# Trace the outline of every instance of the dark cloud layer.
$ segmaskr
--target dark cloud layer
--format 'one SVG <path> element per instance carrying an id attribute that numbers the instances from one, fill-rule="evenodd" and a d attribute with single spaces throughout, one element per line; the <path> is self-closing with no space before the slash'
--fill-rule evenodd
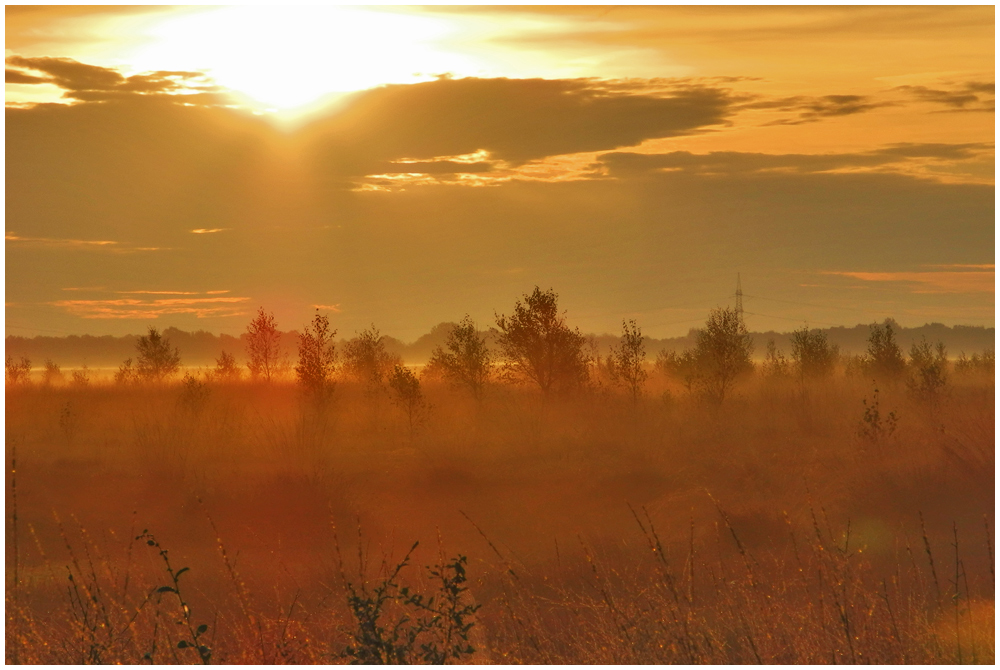
<path id="1" fill-rule="evenodd" d="M 645 93 L 636 89 L 611 90 L 603 83 L 589 80 L 443 79 L 425 83 L 382 87 L 354 95 L 341 111 L 303 131 L 310 145 L 316 147 L 316 162 L 340 175 L 358 175 L 386 172 L 385 162 L 401 158 L 422 159 L 463 155 L 485 149 L 492 157 L 515 165 L 549 156 L 633 146 L 647 139 L 677 136 L 699 132 L 711 126 L 727 122 L 735 112 L 733 96 L 723 88 L 703 86 L 674 87 L 670 92 Z"/>
<path id="2" fill-rule="evenodd" d="M 951 108 L 955 111 L 970 111 L 991 112 L 995 111 L 995 82 L 981 82 L 973 81 L 949 88 L 934 88 L 914 85 L 897 87 L 895 90 L 906 93 L 921 101 L 941 104 Z"/>
<path id="3" fill-rule="evenodd" d="M 756 100 L 742 106 L 747 109 L 770 110 L 797 113 L 795 117 L 773 121 L 769 125 L 795 125 L 820 121 L 827 118 L 858 114 L 894 104 L 886 101 L 877 101 L 870 96 L 840 94 L 821 96 L 794 96 L 785 98 Z"/>
<path id="4" fill-rule="evenodd" d="M 113 69 L 86 64 L 67 58 L 10 56 L 6 58 L 6 63 L 21 70 L 6 69 L 6 83 L 37 84 L 53 84 L 63 89 L 65 98 L 81 101 L 98 102 L 140 95 L 172 94 L 197 92 L 200 96 L 197 100 L 186 95 L 184 100 L 189 103 L 206 104 L 217 104 L 222 101 L 221 97 L 205 95 L 218 90 L 215 86 L 209 84 L 204 74 L 199 72 L 173 71 L 160 71 L 127 77 Z"/>
<path id="5" fill-rule="evenodd" d="M 745 174 L 779 170 L 803 173 L 812 173 L 851 168 L 877 167 L 915 158 L 958 160 L 973 158 L 992 149 L 992 145 L 980 143 L 954 144 L 919 144 L 907 143 L 882 148 L 867 152 L 828 154 L 771 154 L 744 152 L 714 152 L 698 154 L 683 151 L 658 154 L 643 154 L 631 152 L 611 152 L 601 155 L 594 167 L 598 170 L 605 170 L 612 177 L 634 176 L 643 173 L 680 170 L 702 174 Z"/>

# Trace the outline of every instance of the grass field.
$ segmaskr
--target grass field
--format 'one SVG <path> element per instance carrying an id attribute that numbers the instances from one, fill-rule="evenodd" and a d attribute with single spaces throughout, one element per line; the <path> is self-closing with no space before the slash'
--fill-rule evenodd
<path id="1" fill-rule="evenodd" d="M 181 385 L 10 388 L 6 395 L 6 661 L 23 663 L 338 662 L 360 658 L 428 660 L 428 648 L 451 661 L 517 663 L 992 663 L 994 659 L 994 381 L 990 377 L 952 376 L 940 402 L 918 401 L 900 384 L 880 387 L 878 431 L 862 419 L 874 399 L 872 381 L 840 374 L 822 381 L 744 379 L 721 405 L 701 401 L 670 380 L 653 375 L 638 403 L 608 385 L 550 399 L 527 387 L 491 386 L 480 403 L 440 382 L 423 381 L 425 404 L 414 425 L 388 395 L 342 381 L 325 406 L 308 400 L 293 383 L 206 385 L 195 393 Z M 429 607 L 404 589 L 436 598 Z"/>

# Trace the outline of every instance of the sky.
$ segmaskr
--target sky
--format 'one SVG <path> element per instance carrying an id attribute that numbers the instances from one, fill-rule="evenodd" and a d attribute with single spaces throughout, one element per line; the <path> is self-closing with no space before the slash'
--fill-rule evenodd
<path id="1" fill-rule="evenodd" d="M 274 313 L 281 329 L 302 329 L 319 308 L 344 337 L 371 326 L 406 341 L 468 314 L 485 328 L 536 286 L 555 289 L 571 325 L 592 333 L 620 333 L 622 319 L 634 319 L 649 337 L 678 336 L 703 323 L 710 309 L 732 305 L 739 277 L 748 328 L 758 331 L 869 323 L 891 317 L 907 327 L 930 323 L 995 325 L 994 235 L 994 7 L 936 7 L 417 7 L 338 6 L 285 8 L 237 7 L 6 6 L 6 335 L 129 334 L 154 326 L 240 334 L 259 307 Z"/>

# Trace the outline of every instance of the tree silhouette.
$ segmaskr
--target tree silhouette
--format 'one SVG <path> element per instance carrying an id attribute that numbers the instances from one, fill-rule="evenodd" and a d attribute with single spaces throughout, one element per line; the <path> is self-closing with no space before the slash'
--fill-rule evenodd
<path id="1" fill-rule="evenodd" d="M 623 332 L 619 346 L 613 347 L 608 358 L 608 370 L 613 381 L 625 387 L 630 392 L 633 402 L 637 402 L 642 392 L 642 387 L 648 376 L 645 366 L 645 354 L 644 339 L 639 328 L 634 320 L 623 321 Z"/>
<path id="2" fill-rule="evenodd" d="M 739 376 L 752 369 L 751 355 L 753 351 L 752 340 L 738 311 L 732 308 L 719 308 L 711 311 L 705 327 L 697 332 L 694 356 L 703 375 L 702 381 L 706 394 L 720 404 Z"/>
<path id="3" fill-rule="evenodd" d="M 438 346 L 433 350 L 428 366 L 428 370 L 438 370 L 455 385 L 467 387 L 475 399 L 479 400 L 482 396 L 483 389 L 493 375 L 493 356 L 486 344 L 486 336 L 481 336 L 470 316 L 466 315 L 460 324 L 456 325 L 449 334 L 444 348 Z"/>
<path id="4" fill-rule="evenodd" d="M 338 331 L 329 329 L 329 321 L 325 315 L 321 315 L 317 309 L 311 326 L 307 326 L 299 337 L 299 361 L 295 368 L 299 382 L 308 392 L 321 396 L 332 390 L 334 382 L 333 377 L 336 364 L 336 353 L 333 339 Z"/>
<path id="5" fill-rule="evenodd" d="M 407 415 L 409 431 L 412 440 L 416 420 L 420 419 L 420 413 L 424 405 L 424 401 L 418 378 L 410 369 L 400 364 L 396 364 L 388 377 L 388 384 L 394 395 L 394 400 L 403 410 Z"/>
<path id="6" fill-rule="evenodd" d="M 867 351 L 863 359 L 865 366 L 870 373 L 879 378 L 891 380 L 899 378 L 905 372 L 906 364 L 901 351 L 895 340 L 891 319 L 887 319 L 881 327 L 876 323 L 871 325 Z"/>
<path id="7" fill-rule="evenodd" d="M 256 316 L 247 327 L 246 340 L 246 349 L 248 356 L 248 367 L 252 380 L 262 379 L 270 383 L 275 376 L 278 369 L 280 354 L 280 333 L 277 328 L 273 313 L 266 313 L 261 306 Z"/>
<path id="8" fill-rule="evenodd" d="M 140 337 L 136 345 L 137 354 L 135 371 L 141 381 L 160 382 L 177 372 L 180 368 L 180 354 L 176 348 L 171 349 L 169 340 L 161 335 L 157 329 L 149 326 L 147 335 Z"/>
<path id="9" fill-rule="evenodd" d="M 826 377 L 832 374 L 838 355 L 837 347 L 829 345 L 826 334 L 819 330 L 809 330 L 806 326 L 793 332 L 791 337 L 792 349 L 792 356 L 801 378 L 815 378 Z"/>
<path id="10" fill-rule="evenodd" d="M 508 376 L 537 384 L 544 394 L 557 390 L 568 390 L 584 384 L 588 378 L 587 361 L 583 349 L 586 339 L 577 329 L 570 329 L 565 322 L 565 317 L 558 312 L 557 295 L 553 290 L 542 291 L 537 285 L 532 293 L 524 295 L 524 302 L 517 301 L 512 316 L 498 315 L 495 320 L 500 332 L 498 340 Z"/>
<path id="11" fill-rule="evenodd" d="M 402 362 L 400 357 L 387 351 L 385 347 L 385 339 L 374 325 L 370 329 L 362 331 L 359 335 L 345 344 L 344 349 L 345 361 L 344 366 L 345 372 L 359 381 L 368 385 L 370 390 L 382 387 L 386 379 L 396 365 Z"/>

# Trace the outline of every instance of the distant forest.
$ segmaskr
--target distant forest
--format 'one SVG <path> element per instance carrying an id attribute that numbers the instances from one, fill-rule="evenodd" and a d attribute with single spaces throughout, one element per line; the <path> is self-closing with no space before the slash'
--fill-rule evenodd
<path id="1" fill-rule="evenodd" d="M 41 367 L 47 358 L 63 367 L 116 367 L 126 359 L 135 356 L 138 335 L 114 336 L 71 335 L 62 337 L 41 336 L 29 338 L 17 336 L 6 336 L 6 356 L 30 358 L 33 367 Z M 950 357 L 982 351 L 994 347 L 995 329 L 981 326 L 947 326 L 935 323 L 913 328 L 906 328 L 892 322 L 898 343 L 905 353 L 912 343 L 925 337 L 929 342 L 944 342 Z M 230 353 L 242 364 L 245 359 L 245 336 L 217 335 L 204 331 L 187 332 L 169 326 L 162 333 L 180 352 L 183 366 L 213 366 L 223 351 Z M 432 328 L 429 332 L 410 344 L 387 335 L 384 340 L 386 351 L 400 355 L 407 364 L 422 364 L 428 361 L 434 348 L 443 345 L 455 323 L 445 322 Z M 836 327 L 820 329 L 827 336 L 829 344 L 839 347 L 841 354 L 861 354 L 866 350 L 870 325 L 860 324 L 853 327 Z M 679 351 L 694 347 L 696 328 L 685 336 L 665 339 L 645 338 L 646 355 L 652 360 L 660 350 Z M 791 354 L 790 333 L 769 332 L 751 332 L 755 345 L 754 358 L 763 359 L 768 340 L 773 339 L 778 349 Z M 604 334 L 588 336 L 602 355 L 619 342 L 619 335 Z M 292 362 L 297 355 L 298 331 L 282 332 L 282 348 Z"/>

